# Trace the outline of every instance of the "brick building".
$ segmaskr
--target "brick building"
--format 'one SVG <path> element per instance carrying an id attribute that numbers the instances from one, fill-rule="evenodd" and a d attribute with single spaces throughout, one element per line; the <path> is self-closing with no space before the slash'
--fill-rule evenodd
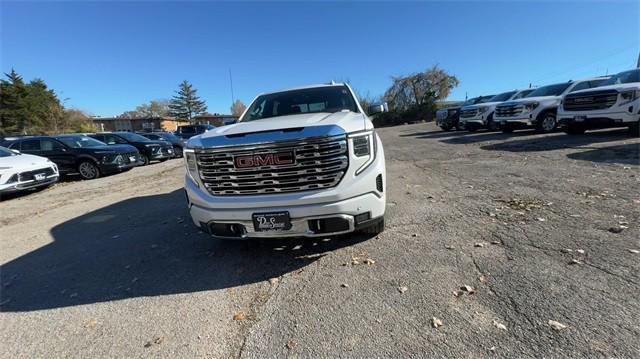
<path id="1" fill-rule="evenodd" d="M 169 117 L 130 118 L 122 118 L 112 117 L 110 118 L 93 118 L 92 120 L 97 131 L 127 131 L 131 132 L 140 131 L 145 131 L 162 130 L 172 132 L 176 130 L 177 126 L 190 124 L 189 122 Z"/>

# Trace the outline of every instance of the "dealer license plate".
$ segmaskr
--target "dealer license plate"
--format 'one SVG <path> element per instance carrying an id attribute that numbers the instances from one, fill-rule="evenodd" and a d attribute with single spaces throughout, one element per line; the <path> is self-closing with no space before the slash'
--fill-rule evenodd
<path id="1" fill-rule="evenodd" d="M 38 181 L 45 180 L 46 177 L 45 174 L 35 174 L 34 177 L 35 180 Z"/>
<path id="2" fill-rule="evenodd" d="M 291 228 L 291 224 L 289 212 L 283 211 L 285 212 L 263 213 L 257 213 L 252 215 L 253 223 L 255 231 L 278 231 L 287 230 Z"/>
<path id="3" fill-rule="evenodd" d="M 582 122 L 586 121 L 586 116 L 575 116 L 574 119 L 575 122 Z"/>

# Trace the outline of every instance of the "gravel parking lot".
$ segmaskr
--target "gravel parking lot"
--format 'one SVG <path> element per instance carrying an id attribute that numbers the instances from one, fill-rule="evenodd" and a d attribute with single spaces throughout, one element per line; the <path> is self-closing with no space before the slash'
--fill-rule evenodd
<path id="1" fill-rule="evenodd" d="M 174 160 L 91 181 L 66 181 L 49 189 L 0 202 L 1 237 L 0 358 L 61 357 L 311 357 L 342 356 L 353 357 L 640 357 L 640 186 L 639 139 L 630 137 L 625 130 L 598 131 L 581 136 L 540 135 L 525 131 L 507 135 L 500 133 L 441 132 L 431 123 L 380 129 L 387 157 L 388 184 L 387 231 L 375 238 L 356 236 L 321 241 L 301 240 L 262 241 L 249 244 L 217 242 L 192 226 L 181 189 L 183 172 L 182 160 Z"/>

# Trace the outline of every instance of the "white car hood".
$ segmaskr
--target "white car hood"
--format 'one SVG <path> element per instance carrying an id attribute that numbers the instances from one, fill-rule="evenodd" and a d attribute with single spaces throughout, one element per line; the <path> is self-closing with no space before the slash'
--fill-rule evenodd
<path id="1" fill-rule="evenodd" d="M 11 171 L 26 171 L 40 168 L 50 166 L 51 164 L 47 158 L 42 157 L 33 155 L 25 154 L 18 154 L 20 155 L 5 157 L 0 157 L 0 167 L 11 167 Z"/>
<path id="2" fill-rule="evenodd" d="M 610 85 L 606 86 L 598 87 L 572 92 L 571 94 L 581 93 L 585 93 L 597 91 L 610 90 L 615 90 L 622 91 L 627 90 L 640 89 L 640 83 L 636 82 L 632 83 L 630 83 Z"/>
<path id="3" fill-rule="evenodd" d="M 346 112 L 298 114 L 268 118 L 254 121 L 242 122 L 216 128 L 201 135 L 202 139 L 223 135 L 226 136 L 238 134 L 278 130 L 302 127 L 329 125 L 337 125 L 343 129 L 348 133 L 364 129 L 365 117 L 362 113 Z"/>
<path id="4" fill-rule="evenodd" d="M 501 104 L 519 104 L 532 102 L 547 103 L 555 101 L 558 101 L 562 98 L 559 96 L 539 96 L 535 97 L 526 97 L 521 99 L 510 101 L 508 101 Z"/>
<path id="5" fill-rule="evenodd" d="M 494 107 L 504 102 L 485 102 L 487 103 L 483 103 L 466 106 L 461 109 L 461 110 L 474 109 L 482 107 Z"/>

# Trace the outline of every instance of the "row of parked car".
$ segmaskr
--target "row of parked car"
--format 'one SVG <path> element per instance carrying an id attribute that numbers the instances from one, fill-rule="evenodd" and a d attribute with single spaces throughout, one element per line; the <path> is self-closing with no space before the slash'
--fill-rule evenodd
<path id="1" fill-rule="evenodd" d="M 473 131 L 483 128 L 493 131 L 500 130 L 507 133 L 523 128 L 534 128 L 539 132 L 550 132 L 560 128 L 569 134 L 581 134 L 590 129 L 621 127 L 629 127 L 633 135 L 640 136 L 640 69 L 634 69 L 611 76 L 604 76 L 553 84 L 536 88 L 509 91 L 496 95 L 475 97 L 456 107 L 438 110 L 436 114 L 436 123 L 446 132 L 453 129 Z"/>
<path id="2" fill-rule="evenodd" d="M 21 136 L 4 138 L 0 143 L 0 195 L 47 186 L 57 182 L 60 176 L 76 174 L 87 180 L 94 179 L 104 175 L 127 171 L 135 167 L 147 165 L 154 161 L 163 162 L 172 158 L 182 158 L 184 144 L 190 137 L 214 128 L 209 125 L 188 125 L 179 127 L 177 132 L 108 132 L 77 134 L 64 134 L 52 136 Z"/>

